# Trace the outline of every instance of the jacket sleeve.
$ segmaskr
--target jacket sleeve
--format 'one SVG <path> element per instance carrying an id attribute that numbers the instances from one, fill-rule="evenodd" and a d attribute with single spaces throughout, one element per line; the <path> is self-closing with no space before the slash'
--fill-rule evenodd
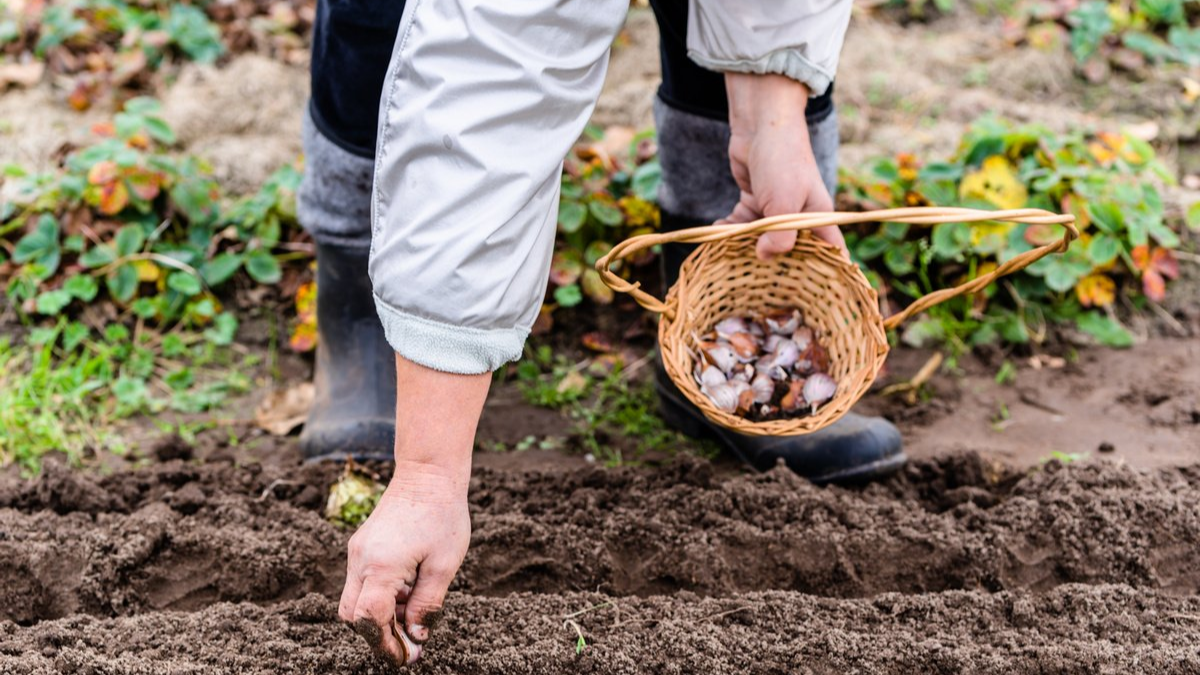
<path id="1" fill-rule="evenodd" d="M 713 71 L 767 74 L 781 74 L 807 84 L 813 96 L 824 94 L 833 80 L 851 12 L 852 0 L 689 0 L 689 20 L 687 32 L 688 56 L 698 64 Z"/>
<path id="2" fill-rule="evenodd" d="M 370 271 L 377 309 L 390 345 L 403 357 L 439 371 L 468 374 L 488 372 L 519 356 L 544 296 L 555 234 L 562 162 L 590 117 L 604 79 L 610 46 L 625 16 L 629 0 L 486 2 L 482 0 L 408 0 L 380 103 L 380 130 L 374 174 Z"/>

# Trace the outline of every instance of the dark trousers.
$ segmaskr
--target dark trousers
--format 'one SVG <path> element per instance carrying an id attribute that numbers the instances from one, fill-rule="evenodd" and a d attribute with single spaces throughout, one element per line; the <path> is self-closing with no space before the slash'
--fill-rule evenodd
<path id="1" fill-rule="evenodd" d="M 404 0 L 319 0 L 313 35 L 311 116 L 320 134 L 348 152 L 366 158 L 374 158 L 378 125 L 378 113 L 383 84 L 404 7 Z M 728 111 L 723 75 L 702 68 L 691 61 L 686 54 L 687 0 L 652 0 L 660 31 L 660 53 L 663 79 L 657 94 L 662 101 L 673 108 L 719 121 L 727 121 Z M 805 113 L 811 124 L 822 120 L 832 112 L 832 86 L 827 93 L 810 101 Z"/>

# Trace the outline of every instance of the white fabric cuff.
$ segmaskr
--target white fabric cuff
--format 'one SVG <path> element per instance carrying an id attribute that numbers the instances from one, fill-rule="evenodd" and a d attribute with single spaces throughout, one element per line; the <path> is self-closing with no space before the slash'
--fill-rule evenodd
<path id="1" fill-rule="evenodd" d="M 757 74 L 780 74 L 805 84 L 813 97 L 823 95 L 832 83 L 833 74 L 810 61 L 797 50 L 793 49 L 777 50 L 755 59 L 723 60 L 709 57 L 697 50 L 689 49 L 688 54 L 690 60 L 707 69 L 719 72 L 731 72 Z"/>
<path id="2" fill-rule="evenodd" d="M 392 348 L 403 357 L 420 365 L 442 372 L 467 375 L 491 372 L 522 355 L 524 343 L 529 333 L 528 329 L 482 329 L 447 324 L 406 313 L 388 304 L 376 294 L 375 303 L 387 339 Z"/>

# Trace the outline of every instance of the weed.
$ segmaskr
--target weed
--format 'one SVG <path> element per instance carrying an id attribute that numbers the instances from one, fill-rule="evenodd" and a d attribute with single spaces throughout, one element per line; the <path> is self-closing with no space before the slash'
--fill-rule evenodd
<path id="1" fill-rule="evenodd" d="M 587 361 L 573 364 L 563 356 L 554 354 L 548 346 L 527 349 L 526 357 L 512 368 L 519 388 L 530 404 L 562 410 L 574 421 L 570 440 L 605 466 L 617 466 L 630 463 L 649 453 L 671 454 L 684 446 L 701 457 L 714 458 L 718 451 L 714 445 L 691 440 L 668 428 L 656 412 L 658 402 L 652 378 L 636 376 L 618 365 L 608 371 L 590 366 Z M 561 443 L 560 439 L 544 439 L 541 444 L 551 441 Z M 631 454 L 626 454 L 621 447 L 631 448 Z"/>
<path id="2" fill-rule="evenodd" d="M 31 470 L 42 453 L 60 448 L 77 460 L 85 449 L 118 451 L 121 444 L 101 429 L 120 418 L 169 409 L 184 412 L 206 411 L 249 385 L 244 370 L 258 358 L 240 357 L 231 348 L 239 321 L 223 308 L 215 291 L 241 273 L 250 283 L 274 284 L 283 274 L 274 250 L 294 228 L 293 192 L 301 174 L 291 166 L 278 171 L 257 195 L 233 203 L 224 198 L 202 162 L 165 153 L 175 134 L 158 115 L 157 101 L 134 98 L 108 124 L 98 125 L 98 141 L 69 155 L 61 170 L 39 176 L 8 166 L 5 189 L 11 200 L 0 204 L 0 283 L 20 322 L 29 329 L 25 343 L 4 342 L 3 388 L 8 404 L 2 414 L 30 417 L 32 424 L 6 424 L 0 435 L 0 463 L 18 461 Z M 48 410 L 62 415 L 61 428 L 54 430 Z"/>
<path id="3" fill-rule="evenodd" d="M 1075 462 L 1086 460 L 1091 454 L 1086 452 L 1080 453 L 1068 453 L 1056 450 L 1051 452 L 1049 456 L 1039 461 L 1039 466 L 1042 466 L 1051 461 L 1057 461 L 1065 466 Z"/>
<path id="4" fill-rule="evenodd" d="M 1017 373 L 1016 369 L 1012 362 L 1006 359 L 997 371 L 994 378 L 996 383 L 1000 385 L 1009 385 L 1015 382 Z"/>

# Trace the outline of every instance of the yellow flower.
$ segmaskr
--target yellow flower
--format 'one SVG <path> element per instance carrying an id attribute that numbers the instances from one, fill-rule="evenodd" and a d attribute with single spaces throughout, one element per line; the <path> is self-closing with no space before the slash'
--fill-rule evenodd
<path id="1" fill-rule="evenodd" d="M 973 198 L 985 200 L 1002 209 L 1017 209 L 1025 205 L 1028 195 L 1024 184 L 1020 182 L 1011 163 L 1004 156 L 996 155 L 987 158 L 979 169 L 965 175 L 960 185 L 960 196 L 964 198 Z"/>

